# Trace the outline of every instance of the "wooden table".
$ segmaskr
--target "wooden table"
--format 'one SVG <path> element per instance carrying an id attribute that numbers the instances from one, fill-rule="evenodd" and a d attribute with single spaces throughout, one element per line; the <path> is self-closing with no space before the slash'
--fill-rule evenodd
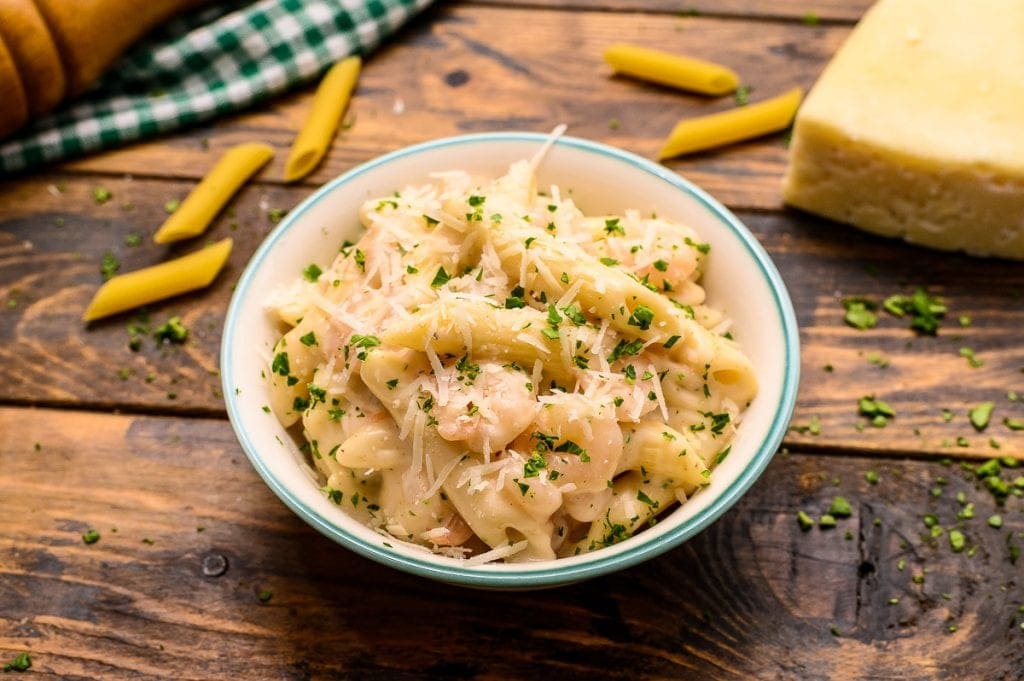
<path id="1" fill-rule="evenodd" d="M 611 76 L 600 57 L 603 47 L 621 39 L 700 56 L 735 67 L 757 100 L 796 85 L 809 88 L 869 0 L 692 0 L 684 6 L 668 0 L 482 0 L 436 5 L 368 60 L 349 120 L 320 170 L 298 187 L 280 183 L 285 153 L 310 102 L 309 90 L 211 125 L 8 180 L 0 186 L 0 650 L 3 662 L 29 650 L 34 673 L 55 678 L 616 678 L 759 679 L 896 678 L 1018 679 L 1024 677 L 1024 561 L 1010 561 L 1024 539 L 1021 498 L 1012 496 L 1001 509 L 967 464 L 995 456 L 1024 457 L 1024 436 L 1002 425 L 1003 417 L 1024 418 L 1024 406 L 1007 391 L 1024 391 L 1024 270 L 1020 264 L 937 253 L 878 238 L 782 207 L 778 187 L 788 148 L 784 134 L 668 163 L 730 206 L 767 247 L 789 286 L 802 329 L 802 383 L 792 432 L 761 480 L 729 513 L 686 545 L 634 569 L 573 586 L 531 593 L 487 593 L 435 584 L 364 561 L 314 532 L 276 500 L 248 464 L 224 415 L 217 360 L 222 321 L 235 278 L 271 227 L 270 209 L 292 207 L 328 178 L 391 149 L 447 134 L 508 129 L 548 130 L 561 121 L 574 133 L 650 157 L 678 118 L 734 106 L 733 98 L 703 99 Z M 163 219 L 165 201 L 183 197 L 224 149 L 253 139 L 273 144 L 277 157 L 216 222 L 209 237 L 233 236 L 237 244 L 226 272 L 206 291 L 149 307 L 151 325 L 180 314 L 192 333 L 184 346 L 128 345 L 132 314 L 86 326 L 79 315 L 101 280 L 98 263 L 109 251 L 127 271 L 193 248 L 156 246 L 147 239 Z M 861 332 L 843 324 L 843 296 L 909 293 L 920 285 L 945 298 L 950 310 L 937 337 L 917 337 L 903 320 L 881 313 L 878 328 Z M 819 518 L 838 494 L 850 500 L 854 514 L 832 530 L 800 531 L 798 510 Z M 856 405 L 867 394 L 886 400 L 897 413 L 885 428 L 871 427 Z M 996 404 L 991 424 L 980 433 L 968 423 L 967 409 L 986 400 Z M 956 527 L 967 537 L 965 551 L 952 552 L 947 536 Z M 936 540 L 921 520 L 934 513 L 945 531 Z M 114 198 L 99 206 L 92 196 L 96 187 L 108 188 Z M 959 348 L 972 347 L 983 366 L 971 368 Z M 81 539 L 90 528 L 102 535 L 93 545 Z M 985 523 L 1000 512 L 1002 528 Z"/>

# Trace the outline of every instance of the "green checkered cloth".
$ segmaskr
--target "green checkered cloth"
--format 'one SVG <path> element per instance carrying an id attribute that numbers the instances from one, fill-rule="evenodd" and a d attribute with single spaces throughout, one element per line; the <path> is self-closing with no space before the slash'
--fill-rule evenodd
<path id="1" fill-rule="evenodd" d="M 330 65 L 349 54 L 369 52 L 432 0 L 238 0 L 172 20 L 125 55 L 94 88 L 0 144 L 0 176 L 171 131 L 243 109 L 317 77 Z"/>

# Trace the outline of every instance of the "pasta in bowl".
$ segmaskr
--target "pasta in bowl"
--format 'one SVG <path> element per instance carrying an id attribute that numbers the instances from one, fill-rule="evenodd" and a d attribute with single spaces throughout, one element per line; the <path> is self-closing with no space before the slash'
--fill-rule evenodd
<path id="1" fill-rule="evenodd" d="M 320 530 L 372 558 L 425 575 L 472 585 L 522 588 L 567 582 L 628 565 L 677 544 L 723 511 L 767 463 L 787 423 L 795 388 L 795 327 L 784 287 L 756 242 L 722 208 L 703 221 L 680 209 L 680 186 L 695 193 L 700 208 L 710 200 L 664 169 L 613 149 L 564 138 L 541 154 L 542 135 L 513 134 L 455 138 L 397 153 L 343 176 L 298 208 L 261 248 L 241 281 L 226 324 L 223 365 L 231 418 L 251 460 L 283 500 Z M 755 270 L 736 279 L 733 263 L 715 265 L 721 251 L 742 256 Z M 715 299 L 714 278 L 761 287 Z M 750 305 L 732 303 L 764 292 L 765 309 L 745 314 Z M 242 350 L 241 318 L 261 347 Z M 765 311 L 778 315 L 766 344 Z M 608 186 L 622 183 L 624 166 L 634 174 L 615 195 Z M 274 268 L 264 259 L 270 248 L 277 256 Z"/>

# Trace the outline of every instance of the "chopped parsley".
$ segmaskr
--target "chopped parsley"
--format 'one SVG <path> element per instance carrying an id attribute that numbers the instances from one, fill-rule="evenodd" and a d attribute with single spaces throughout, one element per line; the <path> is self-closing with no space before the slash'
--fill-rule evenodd
<path id="1" fill-rule="evenodd" d="M 540 451 L 535 451 L 531 456 L 524 464 L 524 478 L 538 477 L 541 469 L 547 468 L 547 462 L 542 455 Z"/>
<path id="2" fill-rule="evenodd" d="M 272 372 L 282 376 L 286 376 L 290 373 L 290 369 L 288 355 L 286 352 L 279 352 L 274 356 L 271 366 Z"/>
<path id="3" fill-rule="evenodd" d="M 22 672 L 27 671 L 32 665 L 31 657 L 26 651 L 19 654 L 9 662 L 4 665 L 3 670 L 4 674 L 11 671 Z"/>
<path id="4" fill-rule="evenodd" d="M 1024 430 L 1024 420 L 1013 418 L 1007 417 L 1002 420 L 1004 425 L 1011 430 L 1017 431 Z"/>
<path id="5" fill-rule="evenodd" d="M 625 356 L 634 356 L 639 354 L 643 350 L 643 339 L 635 339 L 631 341 L 627 341 L 624 339 L 620 339 L 607 358 L 609 362 L 613 362 Z"/>
<path id="6" fill-rule="evenodd" d="M 113 196 L 112 192 L 104 186 L 98 186 L 93 189 L 92 194 L 94 200 L 96 204 L 101 205 L 111 200 Z"/>
<path id="7" fill-rule="evenodd" d="M 586 450 L 572 440 L 566 440 L 555 447 L 553 451 L 561 453 L 567 453 L 579 456 L 580 461 L 586 463 L 592 461 Z"/>
<path id="8" fill-rule="evenodd" d="M 971 368 L 979 368 L 984 365 L 984 361 L 976 357 L 974 350 L 968 346 L 964 346 L 959 349 L 959 355 L 965 358 Z"/>
<path id="9" fill-rule="evenodd" d="M 653 510 L 658 508 L 660 504 L 656 501 L 652 499 L 641 489 L 637 493 L 637 500 L 649 506 Z"/>
<path id="10" fill-rule="evenodd" d="M 625 236 L 625 231 L 620 223 L 620 219 L 616 217 L 616 218 L 605 219 L 605 225 L 604 230 L 606 234 L 611 235 L 615 234 Z"/>
<path id="11" fill-rule="evenodd" d="M 600 257 L 600 262 L 606 266 L 612 267 L 618 264 L 618 262 L 616 259 L 609 257 Z"/>
<path id="12" fill-rule="evenodd" d="M 310 382 L 307 386 L 308 391 L 313 399 L 313 403 L 320 402 L 326 402 L 326 389 L 320 387 Z"/>
<path id="13" fill-rule="evenodd" d="M 858 407 L 859 413 L 872 418 L 871 425 L 878 427 L 884 427 L 887 423 L 888 419 L 895 417 L 895 412 L 886 402 L 877 399 L 873 396 L 861 397 L 858 403 Z"/>
<path id="14" fill-rule="evenodd" d="M 357 266 L 365 273 L 366 266 L 365 268 L 366 260 L 365 254 L 361 249 L 356 249 L 354 253 L 354 260 Z"/>
<path id="15" fill-rule="evenodd" d="M 308 347 L 314 346 L 318 344 L 318 342 L 314 331 L 311 331 L 306 334 L 300 337 L 299 340 L 302 344 Z"/>
<path id="16" fill-rule="evenodd" d="M 178 344 L 182 344 L 186 341 L 188 334 L 188 330 L 183 324 L 180 316 L 173 316 L 156 329 L 153 334 L 156 341 Z"/>
<path id="17" fill-rule="evenodd" d="M 82 534 L 82 540 L 85 544 L 90 545 L 95 543 L 100 540 L 101 536 L 99 532 L 94 529 L 90 529 Z"/>
<path id="18" fill-rule="evenodd" d="M 850 504 L 843 496 L 836 496 L 833 500 L 828 512 L 831 515 L 838 518 L 841 517 L 850 517 L 852 514 L 852 509 Z"/>
<path id="19" fill-rule="evenodd" d="M 578 306 L 572 304 L 561 309 L 566 318 L 570 320 L 575 326 L 583 326 L 586 322 L 586 318 Z"/>
<path id="20" fill-rule="evenodd" d="M 662 345 L 666 349 L 670 349 L 680 340 L 681 336 L 677 335 L 673 335 Z"/>
<path id="21" fill-rule="evenodd" d="M 180 200 L 176 199 L 172 199 L 165 202 L 164 209 L 167 214 L 172 214 L 179 208 L 180 204 Z"/>
<path id="22" fill-rule="evenodd" d="M 749 102 L 749 96 L 753 88 L 749 85 L 739 85 L 735 91 L 734 96 L 735 101 L 738 106 L 746 106 Z"/>
<path id="23" fill-rule="evenodd" d="M 627 322 L 627 325 L 636 326 L 643 330 L 648 330 L 655 316 L 653 311 L 648 307 L 642 304 L 638 304 L 632 312 Z"/>
<path id="24" fill-rule="evenodd" d="M 813 520 L 808 514 L 801 510 L 796 514 L 797 521 L 802 531 L 808 531 L 812 529 L 815 524 Z"/>
<path id="25" fill-rule="evenodd" d="M 110 279 L 119 271 L 121 263 L 118 258 L 111 252 L 105 252 L 101 258 L 100 267 L 100 272 L 104 280 L 105 281 Z"/>
<path id="26" fill-rule="evenodd" d="M 303 277 L 310 282 L 316 282 L 319 278 L 323 271 L 316 263 L 310 263 L 303 271 Z"/>
<path id="27" fill-rule="evenodd" d="M 937 297 L 932 296 L 923 288 L 919 288 L 910 296 L 899 294 L 888 297 L 883 303 L 884 309 L 891 314 L 900 317 L 908 314 L 911 318 L 910 328 L 923 335 L 936 335 L 939 327 L 939 320 L 947 313 L 947 306 Z"/>
<path id="28" fill-rule="evenodd" d="M 976 406 L 969 411 L 969 416 L 972 426 L 979 432 L 983 430 L 988 426 L 994 406 L 994 402 L 984 402 Z"/>
<path id="29" fill-rule="evenodd" d="M 653 265 L 656 270 L 660 272 L 666 272 L 668 268 L 669 263 L 665 260 L 659 259 L 654 262 Z"/>
<path id="30" fill-rule="evenodd" d="M 525 289 L 521 286 L 517 285 L 510 291 L 510 295 L 506 298 L 505 305 L 505 309 L 516 309 L 525 307 Z"/>
<path id="31" fill-rule="evenodd" d="M 353 334 L 350 339 L 350 344 L 355 347 L 362 348 L 369 348 L 379 346 L 381 343 L 378 337 L 371 335 L 367 335 Z"/>
<path id="32" fill-rule="evenodd" d="M 558 326 L 563 319 L 553 304 L 549 304 L 547 310 L 547 326 L 540 331 L 548 340 L 558 340 L 560 336 Z"/>
<path id="33" fill-rule="evenodd" d="M 422 216 L 428 228 L 430 228 L 439 224 L 439 220 L 435 219 L 428 215 L 424 214 Z"/>
<path id="34" fill-rule="evenodd" d="M 390 391 L 396 388 L 398 384 L 399 380 L 400 379 L 394 378 L 396 379 L 391 379 L 387 381 L 386 380 L 386 385 Z"/>
<path id="35" fill-rule="evenodd" d="M 843 299 L 843 305 L 846 310 L 844 317 L 844 321 L 850 326 L 859 330 L 865 330 L 876 326 L 878 319 L 874 311 L 877 309 L 877 304 L 867 298 L 859 297 Z"/>
<path id="36" fill-rule="evenodd" d="M 268 219 L 273 223 L 279 223 L 287 213 L 286 209 L 278 208 L 270 208 L 267 213 Z"/>
<path id="37" fill-rule="evenodd" d="M 131 247 L 136 247 L 142 244 L 142 239 L 139 234 L 135 232 L 131 232 L 124 237 L 124 242 L 126 246 Z"/>
<path id="38" fill-rule="evenodd" d="M 689 237 L 685 237 L 684 242 L 685 244 L 694 248 L 702 254 L 708 254 L 712 246 L 708 243 L 701 243 L 695 242 Z"/>
<path id="39" fill-rule="evenodd" d="M 449 282 L 451 277 L 442 265 L 438 270 L 430 284 L 432 288 L 439 288 Z"/>
<path id="40" fill-rule="evenodd" d="M 483 205 L 486 200 L 486 196 L 475 195 L 471 195 L 468 199 L 468 204 L 472 207 L 479 207 Z"/>

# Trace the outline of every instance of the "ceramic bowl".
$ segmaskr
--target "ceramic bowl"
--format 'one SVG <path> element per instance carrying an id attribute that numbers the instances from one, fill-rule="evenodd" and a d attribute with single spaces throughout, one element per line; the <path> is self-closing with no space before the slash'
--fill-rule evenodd
<path id="1" fill-rule="evenodd" d="M 240 278 L 227 314 L 222 345 L 221 366 L 228 413 L 239 440 L 256 470 L 282 501 L 319 532 L 362 555 L 383 564 L 421 576 L 466 586 L 500 589 L 522 589 L 555 586 L 621 570 L 664 553 L 695 535 L 730 508 L 754 483 L 778 448 L 791 415 L 798 387 L 799 355 L 798 332 L 792 305 L 780 275 L 762 246 L 735 216 L 698 187 L 658 164 L 607 145 L 570 137 L 558 138 L 539 168 L 538 186 L 560 185 L 586 214 L 608 214 L 634 208 L 691 225 L 713 247 L 703 282 L 711 305 L 724 310 L 734 323 L 732 331 L 755 366 L 761 389 L 743 418 L 729 457 L 715 469 L 710 485 L 648 529 L 616 545 L 584 555 L 537 563 L 464 566 L 460 561 L 404 547 L 358 523 L 325 498 L 291 435 L 262 407 L 269 402 L 261 373 L 281 332 L 264 307 L 270 293 L 279 283 L 292 281 L 313 260 L 326 269 L 342 240 L 358 238 L 357 208 L 365 199 L 388 194 L 409 184 L 426 183 L 430 172 L 459 169 L 486 176 L 501 176 L 515 160 L 532 157 L 547 139 L 543 134 L 512 132 L 463 136 L 436 140 L 395 151 L 362 165 L 327 183 L 288 214 L 257 250 Z"/>

